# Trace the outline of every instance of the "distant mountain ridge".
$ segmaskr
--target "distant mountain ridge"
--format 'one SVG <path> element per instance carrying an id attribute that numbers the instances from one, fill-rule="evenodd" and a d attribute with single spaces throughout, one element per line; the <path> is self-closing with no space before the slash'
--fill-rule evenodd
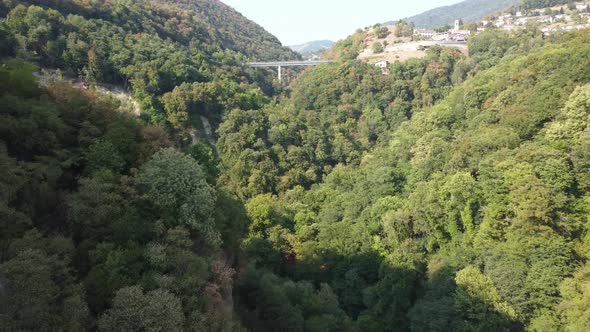
<path id="1" fill-rule="evenodd" d="M 330 40 L 320 40 L 316 41 L 311 41 L 303 44 L 297 45 L 287 46 L 292 50 L 301 54 L 321 52 L 330 48 L 334 45 L 334 42 Z"/>
<path id="2" fill-rule="evenodd" d="M 508 7 L 520 4 L 522 0 L 468 0 L 448 6 L 444 6 L 432 9 L 420 14 L 403 19 L 414 23 L 417 28 L 434 28 L 453 23 L 457 19 L 461 19 L 465 22 L 469 22 L 479 20 L 488 15 L 494 14 Z M 391 21 L 384 24 L 391 24 L 396 21 Z"/>

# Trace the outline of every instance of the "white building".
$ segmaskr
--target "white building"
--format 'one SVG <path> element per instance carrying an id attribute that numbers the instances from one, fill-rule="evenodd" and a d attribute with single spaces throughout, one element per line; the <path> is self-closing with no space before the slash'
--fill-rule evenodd
<path id="1" fill-rule="evenodd" d="M 555 15 L 555 20 L 562 20 L 566 22 L 568 22 L 572 20 L 572 19 L 571 15 L 561 14 L 557 14 L 559 15 Z"/>
<path id="2" fill-rule="evenodd" d="M 433 30 L 421 29 L 419 29 L 414 33 L 422 37 L 427 38 L 431 38 L 437 33 Z"/>
<path id="3" fill-rule="evenodd" d="M 536 17 L 536 21 L 539 23 L 553 23 L 553 18 L 552 16 L 544 15 L 542 16 L 540 16 Z"/>
<path id="4" fill-rule="evenodd" d="M 467 36 L 462 34 L 456 34 L 452 36 L 452 40 L 459 42 L 463 42 L 467 41 Z"/>
<path id="5" fill-rule="evenodd" d="M 389 62 L 385 60 L 381 61 L 380 61 L 374 64 L 375 66 L 380 68 L 383 69 L 387 69 L 387 68 L 389 64 Z"/>
<path id="6" fill-rule="evenodd" d="M 471 33 L 471 31 L 467 30 L 456 30 L 458 31 L 454 31 L 449 37 L 449 39 L 462 42 L 467 41 L 468 38 Z"/>
<path id="7" fill-rule="evenodd" d="M 437 41 L 442 41 L 449 40 L 450 35 L 449 35 L 448 31 L 447 33 L 439 33 L 435 34 L 432 38 L 432 40 Z"/>

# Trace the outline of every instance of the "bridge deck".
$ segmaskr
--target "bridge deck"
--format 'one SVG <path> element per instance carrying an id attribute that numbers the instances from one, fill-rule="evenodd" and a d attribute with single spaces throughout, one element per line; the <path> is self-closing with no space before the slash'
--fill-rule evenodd
<path id="1" fill-rule="evenodd" d="M 320 61 L 286 61 L 264 62 L 258 62 L 248 63 L 247 65 L 252 68 L 263 67 L 281 67 L 304 66 L 315 66 L 335 62 L 331 60 L 322 60 Z"/>

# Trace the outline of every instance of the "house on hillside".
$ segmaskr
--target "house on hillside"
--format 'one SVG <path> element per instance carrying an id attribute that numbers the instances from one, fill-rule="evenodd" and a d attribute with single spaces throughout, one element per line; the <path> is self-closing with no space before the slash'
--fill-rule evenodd
<path id="1" fill-rule="evenodd" d="M 389 62 L 385 60 L 381 61 L 380 61 L 374 64 L 375 66 L 380 68 L 383 69 L 387 69 L 387 68 L 389 64 Z"/>
<path id="2" fill-rule="evenodd" d="M 449 40 L 450 36 L 448 32 L 444 32 L 446 33 L 439 33 L 435 34 L 432 38 L 432 40 L 437 41 L 444 41 Z"/>
<path id="3" fill-rule="evenodd" d="M 418 35 L 422 37 L 430 39 L 437 33 L 433 30 L 423 29 L 419 29 L 415 31 L 415 35 Z"/>
<path id="4" fill-rule="evenodd" d="M 536 17 L 536 21 L 539 23 L 553 23 L 553 17 L 548 15 L 542 15 L 544 16 L 540 16 Z"/>
<path id="5" fill-rule="evenodd" d="M 467 41 L 468 38 L 471 33 L 471 31 L 467 30 L 458 30 L 456 31 L 455 31 L 451 34 L 449 39 L 455 41 L 462 42 Z"/>
<path id="6" fill-rule="evenodd" d="M 554 16 L 554 21 L 568 22 L 572 21 L 572 19 L 571 15 L 563 14 L 559 14 Z"/>

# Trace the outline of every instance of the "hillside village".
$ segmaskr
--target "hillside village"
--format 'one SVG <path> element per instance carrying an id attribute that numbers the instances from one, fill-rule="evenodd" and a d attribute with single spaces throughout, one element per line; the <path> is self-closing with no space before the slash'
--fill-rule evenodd
<path id="1" fill-rule="evenodd" d="M 467 53 L 467 42 L 470 36 L 491 29 L 500 29 L 508 31 L 523 29 L 534 24 L 546 35 L 584 29 L 590 27 L 590 2 L 577 2 L 571 4 L 539 9 L 519 10 L 512 8 L 496 15 L 487 17 L 479 22 L 464 23 L 459 19 L 455 20 L 454 25 L 441 27 L 437 29 L 415 29 L 413 25 L 402 21 L 393 25 L 372 27 L 368 32 L 365 41 L 365 49 L 359 54 L 358 58 L 374 64 L 385 70 L 389 63 L 406 60 L 412 58 L 420 58 L 425 56 L 427 48 L 437 45 L 456 48 Z"/>
<path id="2" fill-rule="evenodd" d="M 590 3 L 574 3 L 569 5 L 565 5 L 548 8 L 531 10 L 527 12 L 521 11 L 515 11 L 503 13 L 497 17 L 492 17 L 486 20 L 481 21 L 477 31 L 483 31 L 490 28 L 500 28 L 506 30 L 522 29 L 529 24 L 538 24 L 545 35 L 562 31 L 580 30 L 590 26 Z"/>

